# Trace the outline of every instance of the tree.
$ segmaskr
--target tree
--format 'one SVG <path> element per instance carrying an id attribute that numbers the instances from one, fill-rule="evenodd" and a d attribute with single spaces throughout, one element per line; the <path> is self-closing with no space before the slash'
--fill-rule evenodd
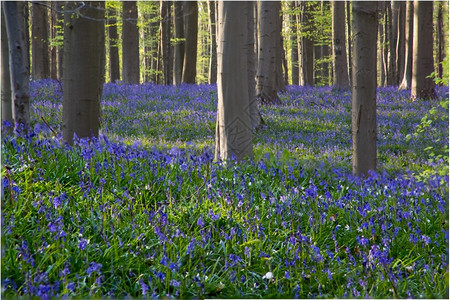
<path id="1" fill-rule="evenodd" d="M 103 77 L 104 73 L 104 43 L 98 43 L 104 40 L 105 29 L 103 20 L 104 16 L 104 2 L 96 1 L 86 2 L 84 6 L 80 8 L 80 2 L 68 2 L 66 6 L 68 11 L 72 11 L 78 7 L 79 17 L 71 13 L 65 13 L 64 43 L 64 76 L 63 83 L 64 87 L 63 112 L 63 138 L 66 143 L 72 144 L 74 133 L 80 138 L 98 136 L 100 119 L 100 101 L 104 79 Z"/>
<path id="2" fill-rule="evenodd" d="M 396 24 L 397 29 L 397 33 L 396 56 L 396 77 L 395 79 L 396 85 L 399 85 L 402 78 L 405 65 L 405 22 L 406 6 L 406 2 L 394 1 L 394 10 L 398 10 L 397 25 Z"/>
<path id="3" fill-rule="evenodd" d="M 416 1 L 414 3 L 414 26 L 413 55 L 413 63 L 411 89 L 411 99 L 428 99 L 436 97 L 435 90 L 435 85 L 433 79 L 428 77 L 434 70 L 433 47 L 433 2 L 423 1 Z"/>
<path id="4" fill-rule="evenodd" d="M 171 45 L 170 41 L 171 39 L 171 16 L 170 11 L 171 13 L 170 1 L 160 1 L 160 14 L 161 20 L 160 18 L 161 38 L 161 48 L 163 64 L 162 66 L 163 76 L 163 83 L 166 85 L 172 85 L 172 73 L 171 75 L 173 61 Z"/>
<path id="5" fill-rule="evenodd" d="M 389 42 L 388 60 L 387 85 L 394 86 L 398 84 L 396 80 L 397 76 L 396 63 L 397 59 L 396 55 L 397 37 L 398 32 L 397 28 L 398 16 L 398 10 L 396 9 L 397 5 L 396 6 L 397 1 L 392 1 L 391 3 L 387 3 L 386 8 L 387 6 L 388 26 L 388 44 Z"/>
<path id="6" fill-rule="evenodd" d="M 332 40 L 334 53 L 333 58 L 333 88 L 338 90 L 343 89 L 349 89 L 349 82 L 347 61 L 345 39 L 345 2 L 337 1 L 332 1 L 332 33 L 333 35 Z"/>
<path id="7" fill-rule="evenodd" d="M 9 53 L 8 37 L 7 34 L 3 6 L 0 6 L 1 10 L 1 84 L 1 98 L 2 102 L 1 106 L 2 114 L 2 122 L 7 121 L 12 124 L 14 123 L 13 117 L 11 97 L 11 80 L 10 76 Z"/>
<path id="8" fill-rule="evenodd" d="M 440 1 L 438 2 L 437 3 L 438 8 L 437 17 L 436 31 L 437 36 L 436 40 L 437 44 L 437 53 L 436 57 L 437 61 L 437 77 L 442 79 L 443 75 L 443 68 L 442 64 L 441 64 L 444 59 L 445 53 L 445 45 L 444 32 L 443 13 L 444 7 L 443 9 L 444 3 Z"/>
<path id="9" fill-rule="evenodd" d="M 2 3 L 5 16 L 7 34 L 8 38 L 10 75 L 11 80 L 13 107 L 13 115 L 16 130 L 20 132 L 24 131 L 26 132 L 30 123 L 30 116 L 29 73 L 29 66 L 27 50 L 29 49 L 26 43 L 26 33 L 24 19 L 24 14 L 26 2 L 16 1 L 6 1 Z"/>
<path id="10" fill-rule="evenodd" d="M 218 105 L 216 129 L 216 139 L 215 160 L 228 160 L 234 158 L 240 160 L 253 155 L 251 121 L 249 109 L 247 61 L 248 57 L 248 22 L 249 2 L 220 1 L 218 7 L 218 76 L 217 80 L 218 88 Z"/>
<path id="11" fill-rule="evenodd" d="M 215 1 L 209 0 L 208 3 L 208 8 L 210 20 L 209 25 L 210 23 L 210 39 L 211 43 L 210 52 L 210 59 L 208 79 L 208 84 L 212 84 L 216 83 L 217 79 L 217 54 L 216 31 L 216 18 Z"/>
<path id="12" fill-rule="evenodd" d="M 109 42 L 109 69 L 110 71 L 109 76 L 110 82 L 115 82 L 120 79 L 119 51 L 119 37 L 117 29 L 117 14 L 116 10 L 111 6 L 108 10 L 107 26 L 108 30 Z"/>
<path id="13" fill-rule="evenodd" d="M 185 35 L 186 39 L 185 46 L 184 61 L 182 77 L 182 82 L 195 84 L 196 74 L 197 50 L 198 19 L 198 5 L 197 1 L 184 1 L 183 6 L 185 8 L 184 13 L 184 17 Z"/>
<path id="14" fill-rule="evenodd" d="M 377 159 L 377 150 L 376 146 L 377 134 L 376 109 L 377 65 L 377 2 L 373 1 L 356 1 L 352 3 L 352 13 L 353 21 L 352 25 L 353 39 L 353 62 L 352 111 L 353 173 L 358 176 L 364 175 L 368 176 L 369 170 L 376 171 Z"/>
<path id="15" fill-rule="evenodd" d="M 32 75 L 33 79 L 44 79 L 50 77 L 50 70 L 49 57 L 48 46 L 49 34 L 48 17 L 47 8 L 44 6 L 39 4 L 33 3 L 31 7 L 32 19 Z"/>
<path id="16" fill-rule="evenodd" d="M 399 88 L 400 90 L 407 89 L 411 89 L 412 71 L 412 56 L 413 42 L 413 38 L 414 30 L 413 32 L 414 16 L 414 3 L 411 1 L 406 1 L 406 9 L 405 42 L 405 57 L 404 67 L 402 75 L 402 79 Z"/>
<path id="17" fill-rule="evenodd" d="M 297 33 L 298 13 L 291 13 L 296 11 L 296 1 L 292 1 L 290 6 L 291 10 L 290 17 L 290 24 L 291 32 L 290 36 L 291 48 L 291 80 L 293 85 L 298 85 L 299 83 L 298 50 L 298 31 Z"/>
<path id="18" fill-rule="evenodd" d="M 307 85 L 314 86 L 314 42 L 312 32 L 313 21 L 312 12 L 312 8 L 313 4 L 305 1 L 300 1 L 300 8 L 302 12 L 300 18 L 302 36 L 301 41 L 301 85 Z"/>
<path id="19" fill-rule="evenodd" d="M 276 91 L 284 88 L 284 82 L 282 70 L 282 56 L 281 22 L 280 15 L 281 3 L 278 1 L 258 1 L 259 9 L 259 30 L 258 39 L 259 49 L 257 75 L 256 96 L 263 103 L 271 104 L 280 102 Z"/>
<path id="20" fill-rule="evenodd" d="M 124 83 L 131 84 L 136 84 L 140 82 L 139 55 L 139 35 L 137 21 L 138 14 L 136 1 L 123 1 L 123 17 L 122 40 L 122 57 L 123 79 Z"/>
<path id="21" fill-rule="evenodd" d="M 174 36 L 175 40 L 174 51 L 174 63 L 173 82 L 177 85 L 181 83 L 183 71 L 184 57 L 184 47 L 185 43 L 184 38 L 183 5 L 183 2 L 179 1 L 174 1 L 173 7 L 174 13 L 173 12 L 174 18 Z"/>

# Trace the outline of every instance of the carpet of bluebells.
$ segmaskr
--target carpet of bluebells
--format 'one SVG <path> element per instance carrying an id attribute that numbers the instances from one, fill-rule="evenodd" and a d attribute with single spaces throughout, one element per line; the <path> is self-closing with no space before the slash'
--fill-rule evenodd
<path id="1" fill-rule="evenodd" d="M 439 100 L 410 102 L 408 91 L 398 91 L 393 87 L 378 89 L 378 172 L 365 179 L 351 176 L 351 94 L 324 88 L 289 86 L 280 96 L 282 104 L 260 108 L 266 125 L 255 133 L 253 161 L 218 163 L 213 161 L 213 155 L 217 94 L 215 85 L 186 85 L 176 86 L 106 84 L 103 92 L 101 135 L 92 141 L 76 140 L 73 147 L 63 145 L 61 134 L 62 96 L 60 84 L 53 81 L 33 81 L 31 85 L 32 129 L 26 137 L 7 134 L 8 126 L 4 123 L 2 138 L 2 240 L 1 263 L 2 297 L 20 296 L 57 297 L 85 297 L 274 298 L 336 297 L 341 298 L 415 298 L 448 297 L 449 281 L 448 190 L 448 105 L 439 105 L 448 95 L 448 88 L 438 87 Z"/>

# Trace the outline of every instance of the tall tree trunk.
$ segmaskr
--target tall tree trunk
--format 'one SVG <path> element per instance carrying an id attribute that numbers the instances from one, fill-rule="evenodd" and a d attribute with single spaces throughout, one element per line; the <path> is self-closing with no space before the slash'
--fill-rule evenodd
<path id="1" fill-rule="evenodd" d="M 120 75 L 119 52 L 119 38 L 117 24 L 117 11 L 110 9 L 108 12 L 108 18 L 107 20 L 108 24 L 109 46 L 109 56 L 110 78 L 110 82 L 115 82 L 120 79 Z"/>
<path id="2" fill-rule="evenodd" d="M 14 124 L 11 96 L 11 79 L 10 75 L 9 52 L 8 37 L 6 28 L 4 12 L 2 4 L 0 5 L 1 11 L 1 96 L 2 104 L 1 102 L 2 118 L 2 124 L 7 120 L 10 124 Z"/>
<path id="3" fill-rule="evenodd" d="M 435 85 L 433 79 L 428 77 L 434 70 L 433 47 L 433 2 L 423 1 L 414 1 L 414 30 L 413 53 L 413 64 L 411 88 L 411 99 L 430 99 L 436 97 L 435 90 Z"/>
<path id="4" fill-rule="evenodd" d="M 352 25 L 351 18 L 351 3 L 352 1 L 347 0 L 346 3 L 346 8 L 347 28 L 347 36 L 348 56 L 348 72 L 349 76 L 350 86 L 352 86 L 352 82 L 353 78 L 352 73 L 352 69 L 353 69 L 351 65 L 352 59 L 352 46 L 351 23 Z"/>
<path id="5" fill-rule="evenodd" d="M 195 1 L 184 1 L 183 6 L 185 8 L 184 15 L 185 37 L 186 37 L 184 63 L 183 67 L 182 82 L 194 84 L 196 79 L 197 46 L 198 22 L 198 3 Z"/>
<path id="6" fill-rule="evenodd" d="M 378 61 L 378 68 L 380 76 L 379 86 L 384 86 L 386 78 L 384 62 L 383 56 L 384 58 L 384 51 L 385 47 L 384 42 L 384 27 L 383 25 L 380 21 L 378 24 L 378 39 L 379 43 L 378 52 L 379 50 L 378 57 L 380 58 Z M 382 20 L 383 18 L 384 13 L 381 8 L 382 4 L 380 1 L 379 6 L 379 12 L 380 12 L 379 16 L 379 20 Z"/>
<path id="7" fill-rule="evenodd" d="M 301 38 L 302 43 L 301 47 L 302 73 L 302 85 L 307 85 L 314 86 L 314 41 L 312 35 L 305 37 L 305 36 Z M 302 10 L 301 19 L 302 32 L 311 31 L 311 29 L 313 18 L 311 12 L 311 5 L 305 1 L 301 1 L 300 4 Z"/>
<path id="8" fill-rule="evenodd" d="M 354 54 L 352 63 L 353 67 L 352 108 L 352 129 L 353 151 L 353 173 L 358 176 L 364 175 L 368 176 L 370 170 L 376 171 L 377 159 L 377 151 L 376 144 L 377 136 L 376 103 L 377 74 L 376 70 L 377 62 L 377 1 L 354 1 L 352 6 L 353 20 L 353 48 Z"/>
<path id="9" fill-rule="evenodd" d="M 389 45 L 388 68 L 388 86 L 394 86 L 398 84 L 396 78 L 397 78 L 396 61 L 397 63 L 396 53 L 398 28 L 398 7 L 399 1 L 392 1 L 391 3 L 387 3 L 387 9 L 389 17 Z"/>
<path id="10" fill-rule="evenodd" d="M 389 78 L 389 65 L 388 61 L 389 51 L 389 29 L 390 31 L 389 24 L 389 16 L 388 12 L 387 7 L 389 3 L 386 1 L 380 1 L 381 8 L 383 9 L 384 13 L 384 31 L 383 42 L 384 48 L 383 46 L 384 51 L 382 59 L 383 59 L 384 72 L 385 76 L 385 81 L 383 82 L 383 86 L 388 86 Z"/>
<path id="11" fill-rule="evenodd" d="M 331 1 L 332 9 L 332 43 L 334 52 L 333 57 L 333 89 L 341 90 L 344 89 L 349 89 L 349 83 L 348 70 L 345 40 L 345 2 L 337 1 Z"/>
<path id="12" fill-rule="evenodd" d="M 99 129 L 100 107 L 100 101 L 104 80 L 102 76 L 104 73 L 104 44 L 98 41 L 104 41 L 104 22 L 96 21 L 104 19 L 104 2 L 97 1 L 95 2 L 87 2 L 85 7 L 80 9 L 81 17 L 75 18 L 73 14 L 65 13 L 64 46 L 64 82 L 63 117 L 63 138 L 66 143 L 73 144 L 74 133 L 80 138 L 98 136 Z M 78 2 L 68 2 L 66 10 L 72 10 L 78 6 Z"/>
<path id="13" fill-rule="evenodd" d="M 152 82 L 157 82 L 158 66 L 159 57 L 160 53 L 159 40 L 159 28 L 160 30 L 159 22 L 155 22 L 150 24 L 148 33 L 149 31 L 150 36 L 147 38 L 151 40 L 150 45 L 150 70 L 145 70 L 151 75 L 149 75 L 151 83 Z M 150 18 L 153 19 L 157 17 L 159 13 L 155 12 L 150 14 Z"/>
<path id="14" fill-rule="evenodd" d="M 33 3 L 31 7 L 32 17 L 32 75 L 33 79 L 43 79 L 50 77 L 49 53 L 48 48 L 49 32 L 47 8 L 45 6 L 35 3 Z"/>
<path id="15" fill-rule="evenodd" d="M 136 1 L 123 1 L 123 17 L 122 40 L 122 57 L 123 79 L 124 83 L 129 84 L 137 84 L 140 82 L 139 55 L 139 35 L 137 21 L 138 14 Z"/>
<path id="16" fill-rule="evenodd" d="M 406 14 L 405 37 L 405 65 L 401 83 L 399 87 L 402 90 L 411 88 L 412 72 L 412 56 L 414 31 L 413 27 L 414 21 L 414 3 L 411 1 L 406 1 Z"/>
<path id="17" fill-rule="evenodd" d="M 290 16 L 290 22 L 291 32 L 290 36 L 291 50 L 291 81 L 293 85 L 298 85 L 299 83 L 299 77 L 298 54 L 298 40 L 297 21 L 298 15 L 295 13 L 291 13 Z M 296 8 L 296 1 L 292 1 L 290 7 L 293 12 Z"/>
<path id="18" fill-rule="evenodd" d="M 402 78 L 405 66 L 405 24 L 406 4 L 405 2 L 395 1 L 395 5 L 398 6 L 398 14 L 397 30 L 398 32 L 397 37 L 396 54 L 397 52 L 396 59 L 396 85 L 399 85 Z"/>
<path id="19" fill-rule="evenodd" d="M 170 42 L 171 36 L 171 29 L 170 22 L 171 18 L 170 11 L 170 2 L 166 1 L 160 1 L 160 12 L 161 20 L 160 18 L 161 37 L 161 41 L 162 59 L 163 63 L 162 67 L 163 75 L 163 83 L 166 85 L 171 85 L 172 83 L 171 69 L 172 61 L 172 54 Z"/>
<path id="20" fill-rule="evenodd" d="M 29 69 L 28 55 L 26 51 L 28 50 L 26 43 L 26 33 L 24 19 L 25 2 L 18 1 L 12 2 L 7 1 L 2 3 L 5 15 L 6 27 L 8 39 L 9 53 L 9 60 L 13 106 L 13 116 L 15 124 L 15 129 L 19 132 L 27 131 L 30 123 L 30 108 L 29 77 L 30 74 Z"/>
<path id="21" fill-rule="evenodd" d="M 258 34 L 259 44 L 258 66 L 257 73 L 257 84 L 256 97 L 264 104 L 270 104 L 279 103 L 280 99 L 278 98 L 277 91 L 283 87 L 281 52 L 281 29 L 279 13 L 281 8 L 281 3 L 278 1 L 263 1 L 258 2 L 259 8 L 259 36 Z"/>
<path id="22" fill-rule="evenodd" d="M 210 26 L 210 38 L 211 42 L 209 70 L 208 80 L 209 84 L 215 84 L 217 81 L 217 53 L 216 30 L 216 18 L 215 1 L 209 0 L 208 3 L 209 18 Z"/>
<path id="23" fill-rule="evenodd" d="M 179 1 L 174 1 L 173 10 L 174 8 L 174 34 L 175 38 L 174 53 L 174 84 L 178 85 L 182 82 L 182 78 L 184 59 L 184 47 L 185 43 L 184 38 L 185 38 L 184 33 L 183 10 L 183 2 Z"/>
<path id="24" fill-rule="evenodd" d="M 253 157 L 253 152 L 251 122 L 249 109 L 248 80 L 248 69 L 247 65 L 248 57 L 248 24 L 249 2 L 219 1 L 218 17 L 219 19 L 218 26 L 219 30 L 218 39 L 218 109 L 217 114 L 215 159 L 219 161 L 233 159 L 241 160 L 247 157 Z"/>
<path id="25" fill-rule="evenodd" d="M 56 39 L 58 34 L 57 29 L 58 22 L 58 18 L 56 10 L 58 9 L 58 3 L 54 1 L 50 3 L 51 5 L 51 10 L 49 11 L 50 19 L 50 39 L 51 43 L 49 52 L 50 54 L 50 78 L 56 80 L 57 78 L 57 65 L 58 67 L 57 58 L 57 48 L 55 44 Z"/>
<path id="26" fill-rule="evenodd" d="M 436 72 L 438 77 L 441 78 L 443 77 L 443 68 L 442 64 L 441 64 L 444 59 L 445 51 L 444 28 L 443 17 L 443 9 L 444 3 L 442 2 L 437 2 L 438 7 L 437 22 L 436 26 L 437 40 L 437 72 Z"/>
<path id="27" fill-rule="evenodd" d="M 58 80 L 62 80 L 63 78 L 63 55 L 64 57 L 63 50 L 63 44 L 60 44 L 57 48 L 57 56 L 58 72 L 57 76 Z M 59 25 L 63 27 L 64 29 L 64 17 L 62 13 L 58 12 L 57 17 Z M 56 1 L 56 6 L 59 11 L 63 11 L 64 9 L 64 2 L 62 1 Z M 63 33 L 58 33 L 63 35 Z"/>

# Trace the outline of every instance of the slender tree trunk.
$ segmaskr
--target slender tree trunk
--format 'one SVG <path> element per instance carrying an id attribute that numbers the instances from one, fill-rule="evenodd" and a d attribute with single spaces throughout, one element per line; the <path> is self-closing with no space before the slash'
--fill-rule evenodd
<path id="1" fill-rule="evenodd" d="M 64 41 L 64 83 L 63 118 L 63 138 L 66 143 L 73 144 L 73 138 L 75 134 L 80 138 L 93 137 L 98 136 L 99 129 L 100 109 L 100 102 L 104 80 L 102 76 L 104 73 L 104 48 L 105 44 L 100 42 L 104 40 L 105 31 L 104 22 L 96 21 L 104 19 L 104 2 L 86 2 L 87 6 L 79 11 L 84 17 L 74 18 L 73 14 L 66 13 L 65 18 Z M 66 10 L 72 10 L 77 6 L 77 2 L 67 2 Z"/>
<path id="2" fill-rule="evenodd" d="M 150 81 L 153 82 L 157 83 L 157 75 L 159 70 L 158 67 L 160 53 L 159 40 L 159 30 L 160 28 L 159 23 L 154 23 L 150 24 L 149 34 L 150 33 L 149 39 L 151 40 L 150 45 L 150 51 L 151 55 L 150 62 L 150 70 L 147 72 L 150 73 Z M 157 18 L 158 14 L 157 13 L 153 13 L 149 15 L 151 19 Z"/>
<path id="3" fill-rule="evenodd" d="M 107 20 L 108 24 L 109 46 L 109 56 L 110 78 L 110 82 L 115 82 L 120 79 L 119 51 L 119 46 L 118 48 L 119 41 L 119 37 L 117 29 L 117 13 L 113 10 L 109 9 L 108 12 L 109 15 Z"/>
<path id="4" fill-rule="evenodd" d="M 174 1 L 174 14 L 173 12 L 174 18 L 174 34 L 176 42 L 174 48 L 174 84 L 178 85 L 182 82 L 182 78 L 184 59 L 184 47 L 185 43 L 184 38 L 185 38 L 184 33 L 183 10 L 183 2 L 179 1 Z"/>
<path id="5" fill-rule="evenodd" d="M 170 69 L 171 63 L 171 58 L 170 33 L 171 29 L 170 22 L 171 18 L 170 13 L 170 2 L 166 1 L 160 1 L 160 12 L 161 20 L 160 18 L 161 38 L 162 62 L 163 62 L 162 66 L 163 76 L 163 83 L 166 85 L 172 85 L 171 67 Z"/>
<path id="6" fill-rule="evenodd" d="M 124 83 L 129 84 L 137 84 L 140 82 L 139 55 L 139 35 L 137 21 L 138 14 L 136 1 L 123 1 L 123 17 L 122 40 L 122 57 L 123 79 Z"/>
<path id="7" fill-rule="evenodd" d="M 388 86 L 394 86 L 398 84 L 396 78 L 397 80 L 397 75 L 396 64 L 397 60 L 396 53 L 398 28 L 398 17 L 399 13 L 398 8 L 399 1 L 392 1 L 391 3 L 387 3 L 389 18 L 389 42 L 388 71 Z"/>
<path id="8" fill-rule="evenodd" d="M 58 72 L 57 76 L 58 80 L 62 80 L 63 76 L 63 44 L 62 44 L 57 47 L 57 56 Z M 58 24 L 64 28 L 64 18 L 63 14 L 58 12 L 57 14 Z M 62 1 L 55 1 L 56 5 L 59 11 L 63 11 L 64 7 L 64 2 Z M 62 33 L 58 33 L 62 35 L 64 34 Z"/>
<path id="9" fill-rule="evenodd" d="M 347 28 L 347 36 L 348 56 L 348 72 L 349 76 L 350 86 L 352 86 L 352 82 L 353 78 L 352 73 L 352 69 L 353 69 L 351 64 L 352 60 L 352 42 L 351 23 L 352 25 L 351 18 L 351 1 L 347 0 L 346 3 L 346 8 Z"/>
<path id="10" fill-rule="evenodd" d="M 57 58 L 57 48 L 54 44 L 58 34 L 57 31 L 58 19 L 57 12 L 54 10 L 58 9 L 58 3 L 54 1 L 50 3 L 52 9 L 48 12 L 50 16 L 50 40 L 52 44 L 50 46 L 50 78 L 56 80 L 57 78 L 57 65 L 58 67 Z"/>
<path id="11" fill-rule="evenodd" d="M 384 47 L 383 60 L 384 71 L 385 77 L 385 81 L 383 82 L 383 86 L 388 86 L 389 78 L 389 66 L 388 62 L 389 50 L 389 29 L 390 31 L 389 24 L 389 16 L 387 8 L 388 4 L 387 1 L 380 1 L 381 8 L 383 9 L 384 13 L 384 28 L 383 33 L 384 31 L 383 42 Z"/>
<path id="12" fill-rule="evenodd" d="M 333 89 L 340 90 L 345 89 L 349 89 L 349 83 L 348 70 L 346 50 L 345 39 L 345 3 L 340 1 L 331 1 L 332 9 L 332 41 L 334 53 L 333 58 Z"/>
<path id="13" fill-rule="evenodd" d="M 444 3 L 442 2 L 438 2 L 438 9 L 436 29 L 437 33 L 437 64 L 438 62 L 437 68 L 437 72 L 436 72 L 438 77 L 441 78 L 443 77 L 443 68 L 442 64 L 441 64 L 444 59 L 445 51 L 444 28 L 443 17 L 443 9 Z"/>
<path id="14" fill-rule="evenodd" d="M 406 3 L 397 0 L 395 5 L 398 5 L 398 17 L 397 28 L 398 32 L 397 37 L 396 54 L 397 52 L 396 59 L 397 59 L 396 64 L 396 85 L 400 85 L 400 81 L 402 78 L 405 66 L 405 25 Z"/>
<path id="15" fill-rule="evenodd" d="M 185 37 L 186 37 L 184 61 L 182 78 L 182 82 L 194 84 L 196 79 L 197 46 L 198 22 L 198 3 L 195 1 L 184 1 L 183 6 L 185 8 L 184 15 Z"/>
<path id="16" fill-rule="evenodd" d="M 210 58 L 209 71 L 208 80 L 209 84 L 215 84 L 217 81 L 217 54 L 216 31 L 216 18 L 215 1 L 209 0 L 208 3 L 209 18 L 210 26 L 210 33 L 211 47 Z"/>
<path id="17" fill-rule="evenodd" d="M 24 19 L 24 10 L 26 3 L 21 1 L 11 2 L 7 1 L 2 3 L 5 15 L 6 27 L 8 39 L 9 53 L 9 61 L 12 92 L 13 108 L 13 116 L 15 124 L 15 129 L 19 132 L 27 132 L 30 122 L 30 115 L 29 70 L 29 66 L 27 50 L 26 39 L 26 33 Z"/>
<path id="18" fill-rule="evenodd" d="M 376 171 L 377 159 L 377 150 L 376 146 L 377 134 L 376 107 L 376 100 L 377 74 L 376 70 L 377 60 L 377 1 L 354 1 L 352 6 L 353 20 L 353 48 L 354 52 L 353 61 L 353 67 L 352 108 L 353 164 L 353 173 L 358 176 L 368 176 L 370 170 Z"/>
<path id="19" fill-rule="evenodd" d="M 401 83 L 399 87 L 400 90 L 409 89 L 411 88 L 412 72 L 412 60 L 413 40 L 414 32 L 413 28 L 414 20 L 414 3 L 411 1 L 406 1 L 406 14 L 405 37 L 405 65 L 402 79 Z"/>
<path id="20" fill-rule="evenodd" d="M 281 30 L 279 14 L 281 7 L 281 3 L 278 1 L 263 1 L 258 2 L 259 8 L 258 10 L 260 15 L 259 22 L 259 47 L 256 96 L 263 104 L 272 104 L 281 102 L 276 92 L 283 87 L 282 66 L 281 56 L 280 54 Z"/>
<path id="21" fill-rule="evenodd" d="M 297 85 L 299 84 L 299 80 L 298 51 L 298 44 L 297 21 L 298 15 L 291 12 L 290 17 L 290 21 L 291 33 L 290 37 L 291 49 L 291 80 L 293 85 Z M 291 10 L 295 10 L 296 6 L 296 1 L 292 1 L 291 4 Z"/>
<path id="22" fill-rule="evenodd" d="M 414 30 L 413 53 L 413 64 L 411 88 L 411 100 L 436 98 L 435 89 L 435 85 L 433 79 L 428 77 L 434 70 L 433 45 L 433 2 L 425 1 L 414 1 Z"/>
<path id="23" fill-rule="evenodd" d="M 50 76 L 49 54 L 48 49 L 49 32 L 47 8 L 39 4 L 33 3 L 31 7 L 32 17 L 32 75 L 33 79 L 42 79 L 49 78 Z"/>
<path id="24" fill-rule="evenodd" d="M 311 35 L 308 37 L 302 37 L 301 39 L 302 43 L 301 47 L 302 73 L 302 85 L 307 85 L 314 86 L 314 41 Z M 302 9 L 301 19 L 302 31 L 311 31 L 312 22 L 313 18 L 310 11 L 310 4 L 305 1 L 301 1 L 300 5 Z"/>
<path id="25" fill-rule="evenodd" d="M 2 124 L 7 120 L 10 124 L 14 124 L 11 96 L 11 80 L 10 73 L 9 54 L 9 50 L 8 39 L 3 8 L 0 4 L 1 12 L 1 98 L 2 102 L 1 106 L 2 114 Z"/>
<path id="26" fill-rule="evenodd" d="M 217 115 L 215 160 L 229 160 L 234 158 L 238 160 L 253 156 L 251 121 L 249 108 L 248 81 L 248 68 L 247 64 L 248 58 L 248 24 L 249 2 L 220 1 L 218 12 L 219 24 L 218 45 L 218 108 Z"/>

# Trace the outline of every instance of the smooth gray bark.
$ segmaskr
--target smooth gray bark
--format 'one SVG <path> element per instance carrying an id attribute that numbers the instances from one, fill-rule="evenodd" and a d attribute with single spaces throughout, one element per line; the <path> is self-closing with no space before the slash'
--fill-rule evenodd
<path id="1" fill-rule="evenodd" d="M 119 52 L 119 38 L 117 24 L 117 11 L 110 9 L 108 12 L 108 21 L 107 19 L 108 24 L 109 46 L 109 72 L 110 70 L 109 76 L 110 82 L 115 82 L 120 79 L 120 75 Z"/>
<path id="2" fill-rule="evenodd" d="M 208 7 L 210 27 L 210 38 L 211 42 L 210 53 L 210 62 L 209 67 L 208 80 L 209 84 L 215 84 L 217 81 L 217 53 L 216 30 L 216 12 L 215 5 L 216 7 L 215 1 L 208 0 Z"/>
<path id="3" fill-rule="evenodd" d="M 49 36 L 48 15 L 47 8 L 44 6 L 36 3 L 32 3 L 31 7 L 32 21 L 31 39 L 32 53 L 32 79 L 44 79 L 50 77 L 50 67 L 48 46 L 49 44 Z"/>
<path id="4" fill-rule="evenodd" d="M 404 69 L 401 83 L 399 87 L 400 90 L 409 89 L 411 88 L 412 72 L 412 56 L 414 33 L 413 29 L 414 19 L 414 3 L 411 1 L 406 1 L 406 14 L 405 37 L 405 58 Z"/>
<path id="5" fill-rule="evenodd" d="M 197 48 L 198 22 L 198 5 L 196 1 L 184 1 L 183 6 L 185 8 L 184 13 L 184 21 L 186 42 L 185 43 L 184 63 L 183 67 L 182 82 L 194 84 L 196 79 Z"/>
<path id="6" fill-rule="evenodd" d="M 352 12 L 353 22 L 352 26 L 353 38 L 353 63 L 352 110 L 353 173 L 358 176 L 364 175 L 368 176 L 370 170 L 376 171 L 377 161 L 377 147 L 376 143 L 377 139 L 376 102 L 377 74 L 377 2 L 373 1 L 356 1 L 352 3 Z"/>
<path id="7" fill-rule="evenodd" d="M 0 5 L 1 11 L 1 83 L 1 98 L 2 102 L 1 106 L 2 114 L 2 122 L 7 121 L 12 124 L 14 123 L 13 118 L 13 114 L 11 96 L 11 80 L 10 76 L 9 55 L 9 51 L 8 38 L 7 34 L 4 14 L 3 10 L 3 6 Z"/>
<path id="8" fill-rule="evenodd" d="M 433 45 L 433 2 L 427 1 L 414 1 L 414 29 L 413 52 L 413 63 L 411 89 L 411 100 L 436 98 L 434 79 L 428 77 L 434 70 Z"/>
<path id="9" fill-rule="evenodd" d="M 174 35 L 175 39 L 174 52 L 174 65 L 173 78 L 174 84 L 178 85 L 182 82 L 182 78 L 184 59 L 184 47 L 185 43 L 183 15 L 183 2 L 179 1 L 174 1 L 173 7 L 174 13 L 173 12 L 174 18 Z"/>
<path id="10" fill-rule="evenodd" d="M 342 89 L 346 89 L 350 88 L 349 83 L 348 70 L 345 40 L 345 2 L 337 1 L 331 1 L 332 9 L 332 32 L 333 56 L 333 89 L 341 90 Z"/>
<path id="11" fill-rule="evenodd" d="M 298 15 L 291 12 L 290 17 L 290 22 L 291 32 L 290 36 L 291 50 L 291 81 L 293 85 L 298 85 L 299 83 L 299 75 L 298 48 L 298 37 L 297 22 Z M 292 1 L 290 7 L 293 11 L 296 7 L 296 2 Z"/>
<path id="12" fill-rule="evenodd" d="M 301 70 L 302 74 L 301 79 L 301 85 L 307 85 L 314 86 L 314 41 L 312 35 L 301 37 Z M 311 31 L 313 19 L 311 12 L 311 4 L 303 0 L 300 4 L 301 10 L 302 8 L 301 21 L 302 31 Z"/>
<path id="13" fill-rule="evenodd" d="M 172 85 L 172 73 L 171 75 L 172 67 L 172 59 L 173 61 L 172 52 L 172 48 L 170 43 L 171 31 L 171 26 L 170 1 L 160 1 L 160 14 L 161 20 L 160 18 L 161 38 L 161 50 L 163 65 L 162 63 L 163 79 L 163 84 L 168 85 Z"/>
<path id="14" fill-rule="evenodd" d="M 86 2 L 86 7 L 81 9 L 80 13 L 88 18 L 82 17 L 74 18 L 68 12 L 65 16 L 64 43 L 64 77 L 63 122 L 62 126 L 63 132 L 63 138 L 66 143 L 73 144 L 74 133 L 80 138 L 93 137 L 98 136 L 100 119 L 100 101 L 104 80 L 102 76 L 104 73 L 104 44 L 98 41 L 104 41 L 105 28 L 103 22 L 97 21 L 92 19 L 100 20 L 104 19 L 104 2 Z M 69 2 L 66 7 L 69 9 L 75 8 L 76 2 Z"/>
<path id="15" fill-rule="evenodd" d="M 399 85 L 403 75 L 404 70 L 405 58 L 405 25 L 406 3 L 404 2 L 396 1 L 396 6 L 398 6 L 397 30 L 397 34 L 396 57 L 396 85 Z"/>
<path id="16" fill-rule="evenodd" d="M 215 158 L 217 161 L 234 159 L 241 160 L 245 158 L 253 156 L 251 120 L 249 108 L 248 81 L 248 67 L 247 63 L 248 59 L 248 22 L 249 2 L 244 2 L 220 1 L 218 7 L 218 82 L 218 105 L 216 131 L 216 141 Z"/>
<path id="17" fill-rule="evenodd" d="M 138 84 L 140 81 L 139 46 L 139 35 L 137 23 L 138 14 L 136 1 L 123 1 L 123 16 L 122 39 L 122 54 L 123 82 L 129 84 Z"/>
<path id="18" fill-rule="evenodd" d="M 18 132 L 27 131 L 30 123 L 30 111 L 29 74 L 30 76 L 26 39 L 26 34 L 24 18 L 25 2 L 17 1 L 13 2 L 7 1 L 2 3 L 4 10 L 9 49 L 9 59 L 11 86 L 12 90 L 13 116 L 15 128 Z"/>

